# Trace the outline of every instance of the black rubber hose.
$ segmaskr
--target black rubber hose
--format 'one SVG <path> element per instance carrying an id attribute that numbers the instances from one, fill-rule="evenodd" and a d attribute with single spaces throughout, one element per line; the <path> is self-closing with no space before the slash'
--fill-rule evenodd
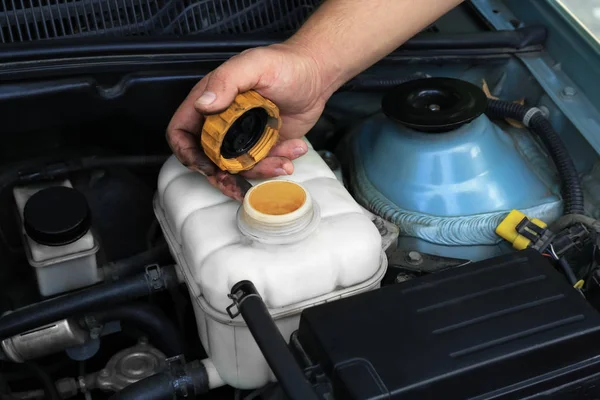
<path id="1" fill-rule="evenodd" d="M 561 182 L 561 190 L 564 202 L 564 214 L 584 214 L 584 199 L 580 179 L 572 159 L 559 135 L 555 132 L 548 120 L 539 111 L 534 113 L 526 124 L 532 132 L 538 136 L 548 151 L 557 169 Z M 491 118 L 511 118 L 522 122 L 531 109 L 521 105 L 497 100 L 489 100 L 486 112 Z"/>
<path id="2" fill-rule="evenodd" d="M 162 243 L 146 251 L 139 253 L 127 258 L 106 265 L 102 267 L 105 281 L 115 280 L 144 271 L 145 267 L 151 264 L 156 264 L 160 265 L 171 262 L 172 258 L 170 254 L 168 246 L 166 243 Z"/>
<path id="3" fill-rule="evenodd" d="M 71 39 L 63 39 L 50 46 L 44 46 L 40 43 L 30 42 L 4 45 L 0 57 L 0 63 L 30 60 L 42 61 L 50 59 L 113 56 L 117 55 L 178 54 L 235 53 L 251 48 L 276 44 L 288 39 L 288 35 L 282 34 L 246 34 L 243 39 L 236 38 L 224 39 L 221 35 L 205 36 L 193 36 L 174 38 L 139 37 L 133 38 L 95 38 L 92 45 L 89 40 Z M 440 49 L 470 49 L 509 48 L 520 49 L 528 46 L 545 44 L 548 32 L 543 25 L 533 25 L 527 27 L 510 30 L 488 31 L 456 34 L 438 33 L 420 33 L 404 43 L 401 49 L 419 50 Z"/>
<path id="4" fill-rule="evenodd" d="M 181 373 L 176 375 L 168 372 L 159 373 L 127 386 L 122 390 L 110 397 L 110 400 L 156 400 L 182 398 L 194 398 L 199 395 L 206 393 L 209 389 L 209 384 L 207 372 L 202 363 L 192 363 L 187 365 Z"/>
<path id="5" fill-rule="evenodd" d="M 238 309 L 262 353 L 286 395 L 292 400 L 315 400 L 319 398 L 307 380 L 302 370 L 296 361 L 287 344 L 268 311 L 266 306 L 252 282 L 248 281 L 240 281 L 231 288 L 231 296 L 236 299 Z"/>
<path id="6" fill-rule="evenodd" d="M 177 277 L 173 266 L 156 269 L 154 274 L 143 273 L 114 282 L 102 284 L 33 304 L 0 317 L 0 340 L 2 340 L 52 322 L 91 311 L 96 311 L 145 296 L 157 291 L 162 291 L 177 284 Z"/>
<path id="7" fill-rule="evenodd" d="M 26 365 L 29 370 L 35 375 L 42 384 L 46 400 L 60 400 L 61 398 L 56 387 L 54 382 L 48 373 L 41 367 L 35 363 L 31 362 L 27 362 Z"/>
<path id="8" fill-rule="evenodd" d="M 25 184 L 48 180 L 74 172 L 87 170 L 108 168 L 113 167 L 145 167 L 162 165 L 167 159 L 169 155 L 143 155 L 141 156 L 96 157 L 93 156 L 75 159 L 46 161 L 36 165 L 29 165 L 32 163 L 26 163 L 26 166 L 13 168 L 3 171 L 0 175 L 0 192 L 17 184 Z"/>
<path id="9" fill-rule="evenodd" d="M 406 82 L 418 79 L 428 78 L 430 76 L 420 73 L 396 78 L 381 78 L 358 76 L 352 79 L 340 87 L 339 91 L 366 90 L 371 90 L 378 91 L 383 89 L 392 88 Z"/>
<path id="10" fill-rule="evenodd" d="M 486 31 L 478 32 L 476 34 L 466 33 L 456 33 L 448 34 L 430 33 L 426 32 L 415 36 L 404 44 L 401 48 L 414 50 L 437 49 L 455 49 L 508 48 L 520 49 L 534 45 L 544 44 L 547 38 L 547 30 L 545 26 L 541 25 L 532 25 L 514 30 Z"/>
<path id="11" fill-rule="evenodd" d="M 47 165 L 40 166 L 36 169 L 28 171 L 19 171 L 17 182 L 23 184 L 46 180 L 80 171 L 118 167 L 132 168 L 133 167 L 145 167 L 162 165 L 168 159 L 168 155 L 144 155 L 140 156 L 97 157 L 93 156 L 59 162 Z"/>
<path id="12" fill-rule="evenodd" d="M 120 391 L 111 396 L 109 400 L 169 400 L 175 398 L 171 377 L 166 373 L 161 373 L 151 376 L 129 385 Z"/>
<path id="13" fill-rule="evenodd" d="M 130 324 L 147 335 L 151 343 L 164 352 L 167 357 L 173 357 L 184 353 L 184 346 L 183 341 L 179 332 L 172 321 L 156 306 L 145 303 L 128 303 L 109 308 L 92 314 L 91 316 L 98 322 L 103 323 L 114 321 L 121 321 Z"/>
<path id="14" fill-rule="evenodd" d="M 167 160 L 170 155 L 142 155 L 140 156 L 92 157 L 83 158 L 80 162 L 82 169 L 88 170 L 91 169 L 96 169 L 114 167 L 141 167 L 162 165 Z"/>
<path id="15" fill-rule="evenodd" d="M 556 221 L 549 226 L 549 230 L 556 233 L 561 231 L 573 225 L 578 223 L 582 224 L 595 232 L 600 233 L 600 221 L 590 217 L 583 215 L 568 215 L 568 214 L 561 217 Z"/>

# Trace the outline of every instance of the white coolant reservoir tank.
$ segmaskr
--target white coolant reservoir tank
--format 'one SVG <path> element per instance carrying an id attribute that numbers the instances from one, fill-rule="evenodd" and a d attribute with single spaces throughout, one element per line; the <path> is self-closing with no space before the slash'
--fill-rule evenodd
<path id="1" fill-rule="evenodd" d="M 241 389 L 258 388 L 275 379 L 241 317 L 230 318 L 225 309 L 232 303 L 228 296 L 233 285 L 242 280 L 251 280 L 263 298 L 283 336 L 287 339 L 298 326 L 300 312 L 306 307 L 377 288 L 387 266 L 380 234 L 370 218 L 354 200 L 318 154 L 309 146 L 308 154 L 294 161 L 294 175 L 266 181 L 254 181 L 242 204 L 230 199 L 211 186 L 203 176 L 184 167 L 173 157 L 166 162 L 160 173 L 155 204 L 156 214 L 178 264 L 179 273 L 194 298 L 194 305 L 201 341 L 225 383 Z"/>

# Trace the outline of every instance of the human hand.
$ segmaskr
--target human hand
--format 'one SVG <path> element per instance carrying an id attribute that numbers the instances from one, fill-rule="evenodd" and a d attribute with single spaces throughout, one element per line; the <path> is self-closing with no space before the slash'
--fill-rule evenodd
<path id="1" fill-rule="evenodd" d="M 191 91 L 175 113 L 167 129 L 167 140 L 173 152 L 183 165 L 206 176 L 212 185 L 221 190 L 224 194 L 237 200 L 242 200 L 246 190 L 243 178 L 220 170 L 204 153 L 200 144 L 200 136 L 204 119 L 203 115 L 219 113 L 227 108 L 233 101 L 237 94 L 253 89 L 278 106 L 282 120 L 279 142 L 272 148 L 269 155 L 250 170 L 239 173 L 242 177 L 251 179 L 272 177 L 292 174 L 293 166 L 291 161 L 307 153 L 307 145 L 301 138 L 313 127 L 321 114 L 327 99 L 326 90 L 316 61 L 299 47 L 288 44 L 278 44 L 272 46 L 247 50 L 233 57 L 202 79 Z"/>

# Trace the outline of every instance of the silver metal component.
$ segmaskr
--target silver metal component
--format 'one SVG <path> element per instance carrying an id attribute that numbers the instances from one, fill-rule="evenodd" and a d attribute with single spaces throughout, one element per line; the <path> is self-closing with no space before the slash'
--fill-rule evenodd
<path id="1" fill-rule="evenodd" d="M 62 398 L 64 399 L 76 396 L 79 391 L 79 385 L 76 379 L 72 378 L 64 378 L 59 380 L 55 383 L 57 390 Z"/>
<path id="2" fill-rule="evenodd" d="M 99 338 L 102 331 L 102 327 L 100 326 L 98 327 L 94 327 L 90 329 L 90 337 L 93 339 L 97 339 Z"/>
<path id="3" fill-rule="evenodd" d="M 77 379 L 77 383 L 82 393 L 86 393 L 87 392 L 90 385 L 88 383 L 85 376 L 79 376 Z M 93 386 L 95 382 L 91 385 Z"/>
<path id="4" fill-rule="evenodd" d="M 562 94 L 566 97 L 571 97 L 576 95 L 577 93 L 576 89 L 575 88 L 570 86 L 566 86 L 562 91 Z"/>
<path id="5" fill-rule="evenodd" d="M 381 236 L 382 240 L 382 249 L 385 253 L 390 249 L 396 248 L 393 246 L 397 241 L 399 233 L 399 228 L 394 224 L 374 214 L 361 206 L 362 211 L 370 218 L 373 223 L 377 228 Z"/>
<path id="6" fill-rule="evenodd" d="M 539 113 L 543 115 L 543 114 L 542 110 L 536 107 L 531 107 L 525 114 L 522 120 L 523 124 L 527 127 L 529 127 L 531 119 L 537 114 Z"/>
<path id="7" fill-rule="evenodd" d="M 416 264 L 414 265 L 420 264 L 423 260 L 422 254 L 416 251 L 410 251 L 407 256 L 407 261 L 412 264 Z"/>
<path id="8" fill-rule="evenodd" d="M 94 386 L 100 389 L 108 391 L 118 391 L 133 383 L 162 371 L 166 369 L 165 355 L 154 347 L 144 343 L 140 343 L 135 346 L 123 350 L 115 354 L 108 362 L 105 368 L 96 375 L 96 381 Z"/>
<path id="9" fill-rule="evenodd" d="M 69 319 L 65 319 L 9 338 L 2 341 L 1 346 L 5 354 L 10 360 L 20 363 L 47 355 L 59 352 L 71 347 L 83 345 L 88 339 L 88 333 L 78 325 L 75 321 Z"/>
<path id="10" fill-rule="evenodd" d="M 550 117 L 550 112 L 549 108 L 543 105 L 542 105 L 537 108 L 541 111 L 541 112 L 543 116 L 547 119 Z"/>
<path id="11" fill-rule="evenodd" d="M 409 280 L 415 277 L 413 276 L 415 275 L 408 274 L 410 273 L 401 272 L 396 276 L 395 281 L 397 283 L 401 283 Z"/>
<path id="12" fill-rule="evenodd" d="M 430 111 L 434 111 L 435 112 L 440 111 L 441 107 L 437 104 L 430 104 L 428 107 Z"/>

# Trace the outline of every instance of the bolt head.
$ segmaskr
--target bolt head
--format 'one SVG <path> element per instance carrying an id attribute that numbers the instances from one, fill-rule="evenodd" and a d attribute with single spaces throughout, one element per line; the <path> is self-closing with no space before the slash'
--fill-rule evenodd
<path id="1" fill-rule="evenodd" d="M 100 336 L 101 332 L 101 328 L 99 327 L 95 327 L 90 330 L 90 338 L 93 339 L 98 339 Z"/>
<path id="2" fill-rule="evenodd" d="M 575 96 L 577 93 L 576 89 L 572 87 L 568 86 L 564 88 L 562 92 L 563 95 L 569 97 Z"/>
<path id="3" fill-rule="evenodd" d="M 407 256 L 407 261 L 409 261 L 411 263 L 417 264 L 423 261 L 421 260 L 423 259 L 421 253 L 417 251 L 410 251 Z"/>
<path id="4" fill-rule="evenodd" d="M 403 272 L 399 272 L 395 279 L 395 283 L 401 283 L 409 280 L 413 278 L 413 277 L 411 274 Z"/>

